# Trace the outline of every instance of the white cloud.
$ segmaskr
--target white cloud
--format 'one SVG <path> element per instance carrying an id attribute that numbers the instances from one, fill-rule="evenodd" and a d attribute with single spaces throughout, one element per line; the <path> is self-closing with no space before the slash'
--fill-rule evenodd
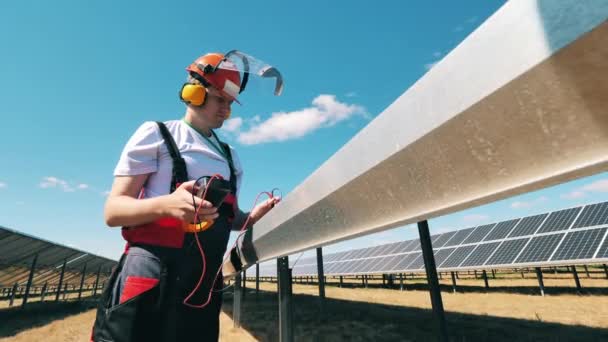
<path id="1" fill-rule="evenodd" d="M 467 223 L 477 223 L 489 219 L 489 216 L 484 214 L 471 214 L 463 217 L 463 221 Z"/>
<path id="2" fill-rule="evenodd" d="M 71 185 L 70 182 L 51 176 L 47 176 L 49 177 L 44 177 L 42 181 L 40 182 L 39 186 L 44 189 L 49 188 L 58 188 L 65 192 L 73 192 L 77 190 L 84 190 L 90 187 L 86 184 Z"/>
<path id="3" fill-rule="evenodd" d="M 586 197 L 588 192 L 608 192 L 608 179 L 601 179 L 589 184 L 583 186 L 568 193 L 560 195 L 560 198 L 565 199 L 572 200 L 581 198 Z"/>
<path id="4" fill-rule="evenodd" d="M 345 96 L 351 98 L 357 96 L 356 92 L 347 92 L 349 93 L 345 94 Z"/>
<path id="5" fill-rule="evenodd" d="M 239 131 L 243 123 L 243 119 L 239 117 L 235 117 L 237 118 L 230 119 L 225 122 L 222 128 L 224 130 L 228 132 L 234 133 Z"/>
<path id="6" fill-rule="evenodd" d="M 249 122 L 250 126 L 248 130 L 238 132 L 238 141 L 243 144 L 250 145 L 269 142 L 284 141 L 299 138 L 311 133 L 316 130 L 332 126 L 348 119 L 355 115 L 360 115 L 364 116 L 367 114 L 365 109 L 358 105 L 347 104 L 336 100 L 335 95 L 320 95 L 312 101 L 312 107 L 310 107 L 291 112 L 280 112 L 274 113 L 267 120 L 263 121 L 257 115 Z"/>
<path id="7" fill-rule="evenodd" d="M 7 186 L 7 184 L 3 182 L 0 182 L 0 190 L 2 188 L 6 188 Z"/>
<path id="8" fill-rule="evenodd" d="M 594 192 L 608 192 L 608 179 L 602 179 L 582 187 L 581 190 L 585 191 Z"/>
<path id="9" fill-rule="evenodd" d="M 526 208 L 530 208 L 543 203 L 547 201 L 548 199 L 547 197 L 543 196 L 531 201 L 516 201 L 510 204 L 511 208 L 516 209 Z"/>

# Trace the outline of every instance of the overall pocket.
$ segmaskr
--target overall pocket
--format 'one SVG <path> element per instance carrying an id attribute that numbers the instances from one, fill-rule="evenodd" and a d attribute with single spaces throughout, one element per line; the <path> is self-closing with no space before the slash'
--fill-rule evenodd
<path id="1" fill-rule="evenodd" d="M 165 320 L 161 308 L 167 276 L 167 269 L 165 263 L 148 252 L 144 253 L 134 250 L 130 250 L 128 255 L 122 258 L 116 271 L 104 292 L 103 297 L 98 309 L 94 332 L 94 341 L 106 342 L 149 341 L 159 341 L 163 333 L 163 324 Z"/>

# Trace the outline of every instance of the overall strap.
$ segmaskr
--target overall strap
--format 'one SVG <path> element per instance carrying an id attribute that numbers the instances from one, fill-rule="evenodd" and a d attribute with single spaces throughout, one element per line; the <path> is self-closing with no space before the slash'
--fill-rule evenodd
<path id="1" fill-rule="evenodd" d="M 163 122 L 156 121 L 161 133 L 163 137 L 166 146 L 173 161 L 172 175 L 170 191 L 171 193 L 175 191 L 177 185 L 188 181 L 188 176 L 187 169 L 185 161 L 182 157 L 172 136 Z"/>
<path id="2" fill-rule="evenodd" d="M 230 170 L 230 184 L 232 193 L 236 196 L 237 192 L 237 184 L 235 170 L 232 156 L 231 151 L 229 145 L 225 143 L 220 141 L 216 135 L 216 138 L 224 150 L 226 154 L 226 158 L 227 157 Z"/>

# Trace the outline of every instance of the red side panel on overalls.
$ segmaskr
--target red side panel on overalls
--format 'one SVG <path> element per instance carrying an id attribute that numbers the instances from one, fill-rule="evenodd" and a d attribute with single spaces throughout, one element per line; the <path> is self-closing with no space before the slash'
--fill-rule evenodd
<path id="1" fill-rule="evenodd" d="M 237 202 L 236 197 L 233 193 L 229 193 L 226 197 L 223 203 L 224 206 L 224 204 L 230 206 L 232 210 L 231 211 L 228 216 L 228 222 L 232 222 L 233 221 L 237 211 L 238 207 L 237 206 Z"/>
<path id="2" fill-rule="evenodd" d="M 176 248 L 181 248 L 183 244 L 184 236 L 183 224 L 181 220 L 169 217 L 161 218 L 151 223 L 138 226 L 134 228 L 123 228 L 122 233 L 124 239 L 131 244 L 143 244 L 167 247 Z"/>
<path id="3" fill-rule="evenodd" d="M 144 292 L 153 288 L 159 281 L 159 279 L 145 277 L 131 276 L 127 276 L 122 292 L 120 296 L 120 303 L 123 303 L 128 300 Z"/>

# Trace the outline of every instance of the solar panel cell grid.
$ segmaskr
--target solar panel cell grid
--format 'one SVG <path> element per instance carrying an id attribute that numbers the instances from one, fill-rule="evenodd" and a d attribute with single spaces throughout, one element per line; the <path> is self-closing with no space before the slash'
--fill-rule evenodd
<path id="1" fill-rule="evenodd" d="M 382 256 L 384 257 L 377 258 L 376 261 L 368 266 L 370 267 L 368 272 L 371 273 L 375 273 L 381 271 L 386 263 L 392 256 Z"/>
<path id="2" fill-rule="evenodd" d="M 402 258 L 402 256 L 400 255 L 396 255 L 389 257 L 385 262 L 385 263 L 380 266 L 380 271 L 387 272 L 388 272 L 396 265 L 397 265 Z"/>
<path id="3" fill-rule="evenodd" d="M 408 252 L 419 250 L 420 250 L 420 241 L 419 239 L 415 239 L 410 245 L 408 245 L 405 251 Z"/>
<path id="4" fill-rule="evenodd" d="M 475 249 L 464 262 L 460 265 L 461 267 L 474 266 L 479 266 L 483 265 L 486 261 L 492 254 L 500 244 L 500 242 L 490 242 L 492 243 L 478 245 Z"/>
<path id="5" fill-rule="evenodd" d="M 531 216 L 523 218 L 519 224 L 512 230 L 508 237 L 517 237 L 522 236 L 533 235 L 548 215 L 549 214 L 541 214 L 539 215 Z"/>
<path id="6" fill-rule="evenodd" d="M 408 269 L 413 270 L 418 270 L 423 268 L 424 266 L 424 259 L 422 254 L 420 254 L 417 258 L 413 260 L 413 261 L 408 267 Z"/>
<path id="7" fill-rule="evenodd" d="M 437 251 L 436 250 L 434 254 L 435 262 L 436 266 L 441 265 L 442 262 L 457 248 L 445 248 L 447 249 L 442 249 Z"/>
<path id="8" fill-rule="evenodd" d="M 592 258 L 606 233 L 607 228 L 598 229 L 579 231 L 573 231 L 568 233 L 562 243 L 558 248 L 551 260 L 571 260 Z"/>
<path id="9" fill-rule="evenodd" d="M 412 254 L 407 254 L 402 256 L 402 257 L 397 264 L 393 267 L 392 271 L 403 271 L 407 270 L 409 265 L 420 253 L 410 253 Z"/>
<path id="10" fill-rule="evenodd" d="M 475 228 L 468 228 L 466 229 L 460 230 L 443 246 L 455 246 L 459 245 L 472 233 Z"/>
<path id="11" fill-rule="evenodd" d="M 520 239 L 505 241 L 500 245 L 496 251 L 484 265 L 488 266 L 492 265 L 496 265 L 511 264 L 517 256 L 522 249 L 531 238 L 522 238 Z"/>
<path id="12" fill-rule="evenodd" d="M 453 232 L 448 232 L 440 235 L 440 236 L 437 240 L 432 243 L 432 245 L 434 248 L 438 248 L 444 246 L 444 245 L 450 238 L 456 234 L 456 231 L 451 231 Z"/>
<path id="13" fill-rule="evenodd" d="M 586 206 L 577 220 L 573 227 L 574 228 L 588 227 L 608 224 L 608 202 L 604 202 Z"/>
<path id="14" fill-rule="evenodd" d="M 459 247 L 445 260 L 446 261 L 439 266 L 443 268 L 458 267 L 462 262 L 471 252 L 475 247 L 476 246 L 472 245 L 470 246 Z"/>
<path id="15" fill-rule="evenodd" d="M 515 219 L 513 220 L 505 221 L 498 223 L 494 229 L 485 237 L 483 241 L 490 241 L 497 240 L 505 238 L 521 219 Z"/>
<path id="16" fill-rule="evenodd" d="M 541 227 L 537 233 L 537 234 L 542 233 L 556 231 L 564 230 L 568 229 L 573 222 L 580 211 L 581 207 L 567 209 L 554 212 L 551 213 L 545 222 Z"/>
<path id="17" fill-rule="evenodd" d="M 604 237 L 604 241 L 598 250 L 598 251 L 595 258 L 599 259 L 602 258 L 608 258 L 608 237 Z"/>
<path id="18" fill-rule="evenodd" d="M 525 248 L 519 257 L 517 258 L 516 263 L 521 263 L 540 262 L 547 261 L 555 249 L 561 239 L 566 233 L 560 233 L 558 234 L 547 235 L 541 236 L 533 237 L 529 244 Z"/>
<path id="19" fill-rule="evenodd" d="M 487 224 L 489 225 L 485 225 L 477 227 L 462 243 L 463 244 L 476 243 L 482 241 L 486 235 L 490 233 L 496 224 Z"/>

